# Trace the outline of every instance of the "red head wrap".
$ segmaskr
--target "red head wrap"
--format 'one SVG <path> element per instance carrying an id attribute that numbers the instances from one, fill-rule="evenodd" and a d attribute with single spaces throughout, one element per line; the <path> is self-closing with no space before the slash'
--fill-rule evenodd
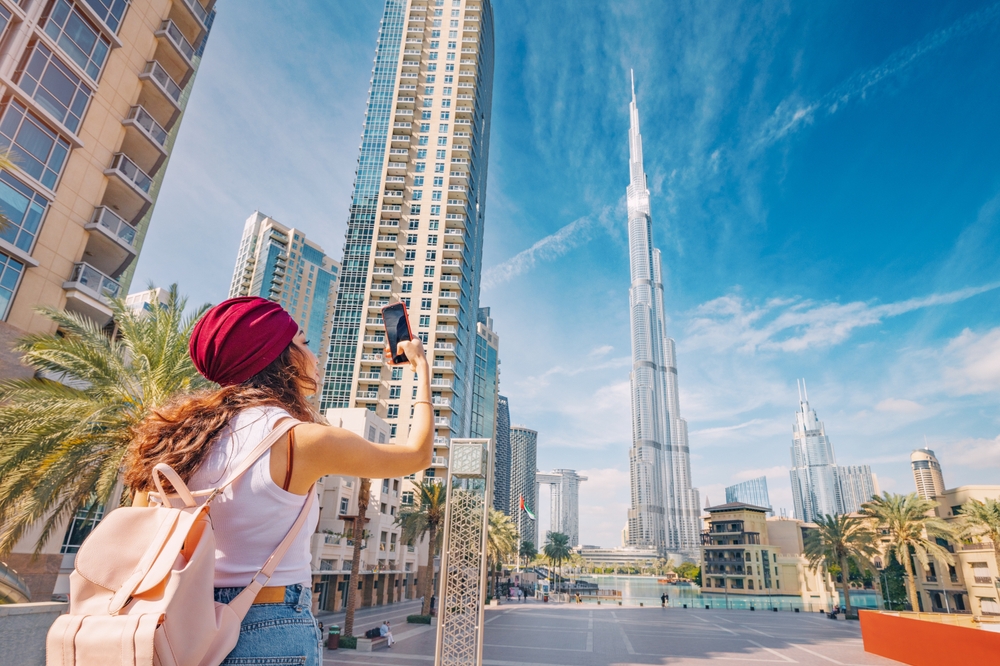
<path id="1" fill-rule="evenodd" d="M 239 297 L 224 301 L 207 311 L 194 328 L 189 345 L 189 353 L 198 371 L 209 380 L 224 386 L 239 384 L 249 379 L 272 363 L 288 346 L 298 331 L 298 326 L 292 317 L 278 304 L 259 297 Z"/>

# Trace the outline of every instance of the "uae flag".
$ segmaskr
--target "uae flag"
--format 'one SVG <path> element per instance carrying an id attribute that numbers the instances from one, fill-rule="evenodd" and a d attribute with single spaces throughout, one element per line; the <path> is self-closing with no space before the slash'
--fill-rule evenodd
<path id="1" fill-rule="evenodd" d="M 519 497 L 520 501 L 520 509 L 526 513 L 531 520 L 536 520 L 536 517 L 526 505 L 523 495 Z"/>

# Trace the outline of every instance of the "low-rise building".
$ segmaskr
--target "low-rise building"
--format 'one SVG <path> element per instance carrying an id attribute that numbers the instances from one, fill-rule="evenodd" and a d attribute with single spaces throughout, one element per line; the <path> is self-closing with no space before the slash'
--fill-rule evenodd
<path id="1" fill-rule="evenodd" d="M 970 613 L 974 615 L 1000 615 L 1000 571 L 998 571 L 992 542 L 959 543 L 938 539 L 954 556 L 955 564 L 932 559 L 926 571 L 915 559 L 914 566 L 920 611 L 948 613 Z M 961 515 L 961 506 L 968 500 L 1000 499 L 1000 485 L 968 485 L 945 490 L 932 498 L 939 503 L 935 514 L 954 525 Z M 934 487 L 929 482 L 926 487 Z"/>
<path id="2" fill-rule="evenodd" d="M 767 518 L 768 508 L 737 502 L 707 508 L 706 529 L 702 535 L 702 593 L 757 595 L 764 594 L 800 597 L 806 609 L 830 608 L 837 604 L 838 597 L 831 578 L 823 567 L 813 570 L 804 554 L 805 531 L 816 526 L 797 519 L 781 518 Z"/>

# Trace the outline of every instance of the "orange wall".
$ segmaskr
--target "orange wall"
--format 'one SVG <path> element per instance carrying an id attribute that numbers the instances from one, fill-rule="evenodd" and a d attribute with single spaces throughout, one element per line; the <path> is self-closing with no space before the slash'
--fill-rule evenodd
<path id="1" fill-rule="evenodd" d="M 874 611 L 861 610 L 859 614 L 865 651 L 915 666 L 940 666 L 946 664 L 992 664 L 1000 662 L 1000 633 L 884 614 Z"/>

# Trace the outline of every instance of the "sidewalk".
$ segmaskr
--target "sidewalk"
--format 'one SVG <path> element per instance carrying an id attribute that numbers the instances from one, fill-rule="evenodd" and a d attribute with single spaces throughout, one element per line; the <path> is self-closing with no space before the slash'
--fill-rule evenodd
<path id="1" fill-rule="evenodd" d="M 393 628 L 394 636 L 406 626 L 406 619 L 408 615 L 419 614 L 421 609 L 421 599 L 403 601 L 387 605 L 356 609 L 354 635 L 363 637 L 365 631 L 381 625 L 384 620 L 389 620 Z M 332 612 L 322 611 L 316 614 L 316 619 L 324 624 L 324 642 L 330 625 L 338 625 L 343 632 L 345 621 L 346 611 Z"/>

